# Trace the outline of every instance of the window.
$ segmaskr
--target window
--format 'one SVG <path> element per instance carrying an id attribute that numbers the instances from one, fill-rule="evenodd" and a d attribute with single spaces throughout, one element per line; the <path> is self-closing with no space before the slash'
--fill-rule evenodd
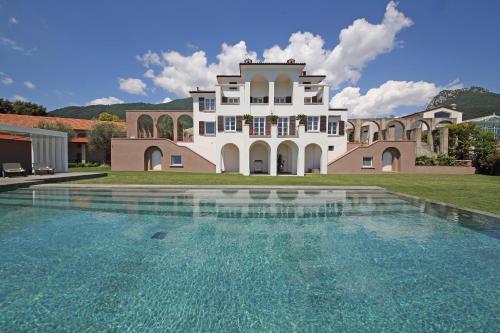
<path id="1" fill-rule="evenodd" d="M 239 98 L 234 97 L 232 98 L 228 98 L 228 100 L 227 104 L 239 104 Z"/>
<path id="2" fill-rule="evenodd" d="M 180 155 L 171 155 L 171 165 L 174 166 L 182 166 L 182 156 Z"/>
<path id="3" fill-rule="evenodd" d="M 288 122 L 289 121 L 288 117 L 280 117 L 278 120 L 278 136 L 287 136 L 289 132 L 288 129 L 289 129 Z"/>
<path id="4" fill-rule="evenodd" d="M 373 166 L 373 157 L 363 157 L 362 167 L 365 168 L 372 168 Z"/>
<path id="5" fill-rule="evenodd" d="M 309 118 L 308 116 L 307 129 L 309 131 L 319 131 L 319 117 L 317 116 L 310 116 Z"/>
<path id="6" fill-rule="evenodd" d="M 307 104 L 312 104 L 312 97 L 304 97 L 304 103 Z"/>
<path id="7" fill-rule="evenodd" d="M 233 116 L 229 116 L 231 117 L 224 117 L 224 125 L 225 123 L 224 131 L 227 132 L 232 132 L 236 131 L 236 118 Z"/>
<path id="8" fill-rule="evenodd" d="M 264 98 L 262 97 L 251 97 L 251 103 L 262 104 L 264 103 Z"/>
<path id="9" fill-rule="evenodd" d="M 263 117 L 255 117 L 253 120 L 253 135 L 260 136 L 266 135 L 265 134 L 265 118 Z"/>
<path id="10" fill-rule="evenodd" d="M 286 97 L 275 97 L 275 103 L 278 104 L 285 104 L 286 102 Z"/>
<path id="11" fill-rule="evenodd" d="M 211 136 L 209 135 L 215 135 L 215 122 L 205 122 L 205 135 Z"/>
<path id="12" fill-rule="evenodd" d="M 232 86 L 231 87 L 230 85 L 229 90 L 238 90 L 238 87 Z M 231 85 L 235 85 L 238 83 L 234 81 L 232 81 L 228 83 Z"/>
<path id="13" fill-rule="evenodd" d="M 334 151 L 334 147 L 335 146 L 331 145 L 329 146 L 328 147 L 329 152 L 330 151 Z"/>
<path id="14" fill-rule="evenodd" d="M 328 134 L 331 135 L 338 135 L 338 125 L 339 117 L 335 117 L 329 116 L 328 119 Z"/>
<path id="15" fill-rule="evenodd" d="M 303 89 L 307 90 L 311 90 L 311 87 L 309 86 L 305 86 L 305 88 Z M 305 82 L 302 84 L 307 85 L 311 84 L 311 82 Z"/>
<path id="16" fill-rule="evenodd" d="M 205 99 L 204 102 L 204 110 L 211 111 L 215 110 L 215 99 Z"/>

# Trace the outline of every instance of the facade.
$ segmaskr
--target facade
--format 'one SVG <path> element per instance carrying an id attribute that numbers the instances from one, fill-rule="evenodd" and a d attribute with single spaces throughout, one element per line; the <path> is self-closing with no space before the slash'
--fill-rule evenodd
<path id="1" fill-rule="evenodd" d="M 127 112 L 127 137 L 112 140 L 112 170 L 158 170 L 200 172 L 283 175 L 303 175 L 309 173 L 348 173 L 419 172 L 415 165 L 415 156 L 447 153 L 448 142 L 447 124 L 460 123 L 463 115 L 454 109 L 440 108 L 420 112 L 399 118 L 383 119 L 347 119 L 347 109 L 329 109 L 329 87 L 324 83 L 325 75 L 308 75 L 304 70 L 305 64 L 290 59 L 285 63 L 253 63 L 251 59 L 239 64 L 240 73 L 233 75 L 218 75 L 214 90 L 194 90 L 190 92 L 193 99 L 193 111 L 165 110 L 150 111 L 132 110 Z"/>
<path id="2" fill-rule="evenodd" d="M 484 131 L 490 132 L 494 133 L 496 139 L 500 141 L 500 116 L 499 116 L 494 113 L 492 115 L 488 116 L 471 119 L 470 119 L 465 122 L 470 123 L 472 123 L 478 126 Z"/>
<path id="3" fill-rule="evenodd" d="M 76 136 L 68 139 L 68 163 L 93 162 L 100 163 L 110 159 L 105 156 L 105 152 L 102 150 L 97 150 L 93 151 L 88 148 L 88 144 L 87 133 L 97 121 L 93 120 L 71 118 L 51 117 L 35 116 L 11 114 L 0 114 L 0 124 L 35 128 L 41 121 L 48 122 L 62 122 L 73 128 Z M 22 145 L 20 142 L 29 140 L 30 139 L 22 136 L 17 136 L 17 138 L 13 139 L 12 135 L 0 135 L 0 141 L 9 141 L 3 143 L 3 146 L 8 147 L 8 142 L 12 148 L 16 145 Z"/>

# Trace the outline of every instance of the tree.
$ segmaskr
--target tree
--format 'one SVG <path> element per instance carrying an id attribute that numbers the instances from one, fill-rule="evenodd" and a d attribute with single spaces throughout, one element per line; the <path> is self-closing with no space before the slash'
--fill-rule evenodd
<path id="1" fill-rule="evenodd" d="M 116 115 L 106 112 L 101 112 L 97 118 L 97 120 L 101 121 L 105 121 L 118 122 L 122 120 Z"/>
<path id="2" fill-rule="evenodd" d="M 495 138 L 493 133 L 482 131 L 480 128 L 473 124 L 465 123 L 448 125 L 449 131 L 449 155 L 461 160 L 472 160 L 474 165 L 479 172 L 484 173 L 488 173 L 489 169 L 487 161 L 487 157 L 495 153 Z"/>
<path id="3" fill-rule="evenodd" d="M 35 103 L 19 101 L 15 101 L 12 105 L 13 111 L 13 113 L 20 115 L 24 115 L 43 116 L 47 115 L 47 113 L 46 108 L 41 105 L 35 104 Z"/>
<path id="4" fill-rule="evenodd" d="M 0 99 L 0 113 L 7 114 L 9 114 L 13 113 L 12 103 L 9 101 L 5 99 Z"/>
<path id="5" fill-rule="evenodd" d="M 121 127 L 116 124 L 109 122 L 102 122 L 100 123 L 96 123 L 88 133 L 88 141 L 90 150 L 94 150 L 103 149 L 105 153 L 104 156 L 103 164 L 110 160 L 111 144 L 111 139 L 115 137 L 125 137 L 125 130 Z"/>
<path id="6" fill-rule="evenodd" d="M 63 132 L 67 133 L 68 139 L 74 137 L 76 135 L 72 127 L 69 125 L 63 122 L 58 121 L 54 122 L 50 122 L 45 120 L 40 120 L 35 127 L 38 128 L 57 131 Z"/>

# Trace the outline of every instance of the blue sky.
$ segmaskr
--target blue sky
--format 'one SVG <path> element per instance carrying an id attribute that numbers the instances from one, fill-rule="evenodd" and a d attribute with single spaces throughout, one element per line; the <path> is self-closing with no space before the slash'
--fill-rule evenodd
<path id="1" fill-rule="evenodd" d="M 384 115 L 419 110 L 438 89 L 477 85 L 495 92 L 500 92 L 500 45 L 498 37 L 500 30 L 500 1 L 401 1 L 397 3 L 376 0 L 295 2 L 271 1 L 204 1 L 119 1 L 49 1 L 0 0 L 0 98 L 21 98 L 45 105 L 49 110 L 70 105 L 85 105 L 97 99 L 104 103 L 112 101 L 157 103 L 166 98 L 184 97 L 188 87 L 213 85 L 213 73 L 234 71 L 242 57 L 248 55 L 261 60 L 278 59 L 292 55 L 296 60 L 311 63 L 307 71 L 330 74 L 332 105 L 349 107 L 355 115 Z M 339 45 L 339 35 L 344 28 L 346 38 Z M 221 51 L 223 42 L 227 44 L 226 52 Z M 216 57 L 223 52 L 223 62 Z M 142 56 L 150 50 L 149 57 Z"/>

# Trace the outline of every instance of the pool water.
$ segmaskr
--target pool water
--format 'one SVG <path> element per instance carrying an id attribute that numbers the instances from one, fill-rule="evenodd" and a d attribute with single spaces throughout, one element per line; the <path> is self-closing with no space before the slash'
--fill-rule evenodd
<path id="1" fill-rule="evenodd" d="M 196 190 L 106 189 L 108 190 L 56 189 L 23 189 L 0 193 L 0 332 L 134 331 L 138 332 L 197 331 L 261 331 L 302 332 L 306 331 L 437 332 L 498 332 L 500 327 L 500 223 L 498 219 L 426 203 L 408 201 L 384 191 L 308 190 L 287 191 L 258 189 Z"/>

